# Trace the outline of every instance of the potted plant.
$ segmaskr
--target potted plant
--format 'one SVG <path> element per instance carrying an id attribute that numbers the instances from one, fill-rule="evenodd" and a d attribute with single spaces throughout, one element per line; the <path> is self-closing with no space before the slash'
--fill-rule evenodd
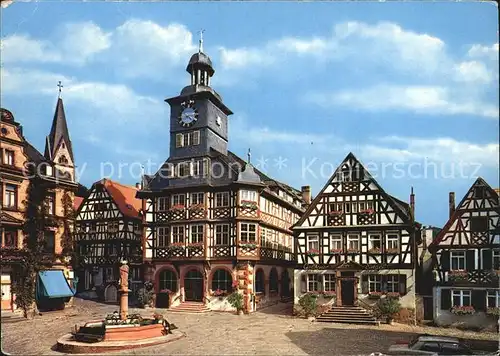
<path id="1" fill-rule="evenodd" d="M 223 299 L 223 297 L 228 293 L 224 290 L 218 289 L 214 291 L 213 290 L 212 295 L 218 297 L 220 301 L 221 300 Z"/>
<path id="2" fill-rule="evenodd" d="M 488 315 L 495 316 L 500 316 L 500 308 L 498 307 L 488 307 L 486 312 Z"/>
<path id="3" fill-rule="evenodd" d="M 394 316 L 399 313 L 401 309 L 401 305 L 398 299 L 394 298 L 384 298 L 386 299 L 381 299 L 377 304 L 378 309 L 380 312 L 381 316 L 385 316 L 389 325 L 393 323 Z"/>
<path id="4" fill-rule="evenodd" d="M 371 291 L 373 292 L 369 292 L 369 298 L 372 299 L 380 299 L 383 294 L 382 292 L 378 291 Z"/>
<path id="5" fill-rule="evenodd" d="M 230 305 L 236 309 L 236 313 L 239 315 L 243 314 L 244 305 L 243 300 L 243 295 L 238 292 L 239 291 L 235 291 L 229 295 L 227 299 Z"/>

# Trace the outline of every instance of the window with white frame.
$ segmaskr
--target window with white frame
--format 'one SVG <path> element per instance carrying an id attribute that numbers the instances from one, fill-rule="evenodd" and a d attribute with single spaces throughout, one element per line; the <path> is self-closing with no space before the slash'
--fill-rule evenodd
<path id="1" fill-rule="evenodd" d="M 382 284 L 381 275 L 369 275 L 368 278 L 368 283 L 369 291 L 370 293 L 375 292 L 382 292 Z"/>
<path id="2" fill-rule="evenodd" d="M 497 269 L 496 270 L 500 269 L 500 250 L 496 249 L 495 248 L 492 252 L 492 257 L 493 269 Z"/>
<path id="3" fill-rule="evenodd" d="M 166 197 L 159 197 L 158 200 L 158 211 L 166 211 L 168 207 L 168 198 Z"/>
<path id="4" fill-rule="evenodd" d="M 308 274 L 308 279 L 307 277 L 308 283 L 308 292 L 319 292 L 320 290 L 320 275 L 316 274 Z"/>
<path id="5" fill-rule="evenodd" d="M 204 204 L 204 194 L 203 192 L 199 192 L 197 193 L 191 193 L 190 198 L 190 203 L 191 207 L 193 205 Z"/>
<path id="6" fill-rule="evenodd" d="M 351 212 L 353 213 L 357 213 L 358 211 L 358 203 L 356 202 L 352 202 L 351 205 Z"/>
<path id="7" fill-rule="evenodd" d="M 166 227 L 158 227 L 157 230 L 157 243 L 158 247 L 163 247 L 167 246 L 168 242 L 168 228 Z"/>
<path id="8" fill-rule="evenodd" d="M 225 207 L 229 206 L 229 193 L 227 192 L 217 192 L 219 193 L 215 193 L 215 207 Z"/>
<path id="9" fill-rule="evenodd" d="M 361 212 L 365 210 L 366 210 L 366 204 L 363 200 L 363 202 L 359 202 L 358 205 L 359 209 L 357 209 Z"/>
<path id="10" fill-rule="evenodd" d="M 335 290 L 335 286 L 336 278 L 335 274 L 325 274 L 323 275 L 324 279 L 324 287 L 323 291 L 328 292 L 336 291 Z"/>
<path id="11" fill-rule="evenodd" d="M 183 147 L 185 147 L 195 145 L 199 145 L 200 143 L 200 131 L 190 131 L 192 132 L 182 133 L 176 134 L 176 148 Z"/>
<path id="12" fill-rule="evenodd" d="M 343 247 L 342 246 L 342 235 L 338 234 L 330 234 L 330 244 L 331 250 L 338 251 L 342 251 Z"/>
<path id="13" fill-rule="evenodd" d="M 190 175 L 194 177 L 198 177 L 201 176 L 201 161 L 194 161 L 194 160 L 190 162 Z"/>
<path id="14" fill-rule="evenodd" d="M 366 201 L 366 209 L 371 210 L 375 209 L 374 208 L 374 202 L 372 201 Z"/>
<path id="15" fill-rule="evenodd" d="M 5 150 L 5 164 L 13 166 L 14 164 L 14 151 L 9 150 Z"/>
<path id="16" fill-rule="evenodd" d="M 344 208 L 345 213 L 350 213 L 351 211 L 351 204 L 350 202 L 346 202 Z"/>
<path id="17" fill-rule="evenodd" d="M 177 177 L 182 178 L 187 177 L 191 175 L 191 162 L 180 162 L 181 163 L 178 163 L 176 169 L 177 167 Z"/>
<path id="18" fill-rule="evenodd" d="M 380 251 L 381 249 L 381 235 L 378 233 L 370 233 L 369 236 L 369 250 L 376 251 Z"/>
<path id="19" fill-rule="evenodd" d="M 4 207 L 10 208 L 14 208 L 17 207 L 17 188 L 15 185 L 7 184 L 5 185 L 4 200 Z"/>
<path id="20" fill-rule="evenodd" d="M 452 295 L 452 306 L 457 306 L 461 307 L 466 306 L 471 306 L 471 291 L 469 290 L 452 290 L 451 297 Z"/>
<path id="21" fill-rule="evenodd" d="M 256 237 L 257 225 L 252 223 L 241 223 L 240 226 L 240 241 L 243 242 L 254 242 L 256 241 Z"/>
<path id="22" fill-rule="evenodd" d="M 319 250 L 319 236 L 317 235 L 309 235 L 307 236 L 308 242 L 308 251 L 315 250 Z"/>
<path id="23" fill-rule="evenodd" d="M 386 250 L 390 252 L 394 252 L 399 250 L 399 235 L 396 233 L 388 233 L 386 237 Z"/>
<path id="24" fill-rule="evenodd" d="M 195 244 L 198 243 L 202 243 L 203 241 L 204 229 L 204 225 L 200 224 L 196 224 L 198 225 L 191 225 L 190 230 L 190 242 Z"/>
<path id="25" fill-rule="evenodd" d="M 487 296 L 486 303 L 487 308 L 499 308 L 500 306 L 500 292 L 498 291 L 491 291 L 491 290 L 487 292 Z"/>
<path id="26" fill-rule="evenodd" d="M 215 226 L 215 241 L 216 245 L 229 245 L 229 225 L 227 224 L 218 224 L 216 225 Z"/>
<path id="27" fill-rule="evenodd" d="M 349 251 L 359 251 L 359 235 L 355 234 L 349 234 L 347 238 L 347 247 Z"/>
<path id="28" fill-rule="evenodd" d="M 240 193 L 241 201 L 249 201 L 256 202 L 257 200 L 257 192 L 252 190 L 241 190 Z"/>
<path id="29" fill-rule="evenodd" d="M 175 194 L 173 195 L 172 196 L 172 206 L 180 206 L 184 207 L 185 205 L 185 194 Z"/>
<path id="30" fill-rule="evenodd" d="M 394 293 L 400 292 L 399 291 L 399 275 L 387 275 L 386 278 L 387 292 Z"/>
<path id="31" fill-rule="evenodd" d="M 184 226 L 173 226 L 172 229 L 172 242 L 175 243 L 184 243 Z"/>
<path id="32" fill-rule="evenodd" d="M 465 270 L 466 268 L 466 252 L 464 251 L 451 251 L 450 256 L 450 262 L 451 270 Z"/>

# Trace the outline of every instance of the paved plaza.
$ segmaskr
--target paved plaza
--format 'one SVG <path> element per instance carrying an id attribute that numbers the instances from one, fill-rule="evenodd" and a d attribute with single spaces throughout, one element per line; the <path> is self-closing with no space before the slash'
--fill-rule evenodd
<path id="1" fill-rule="evenodd" d="M 186 334 L 186 338 L 167 344 L 141 349 L 124 351 L 119 353 L 128 354 L 210 355 L 368 355 L 373 352 L 383 352 L 394 342 L 408 339 L 418 333 L 426 333 L 452 335 L 470 340 L 484 348 L 491 350 L 497 344 L 498 334 L 465 332 L 452 329 L 415 327 L 404 325 L 363 326 L 320 323 L 291 317 L 291 304 L 278 304 L 253 314 L 239 316 L 228 313 L 184 314 L 157 309 L 181 330 Z M 89 320 L 101 319 L 108 313 L 118 309 L 118 306 L 102 304 L 76 298 L 74 306 L 63 311 L 45 313 L 32 320 L 11 321 L 2 317 L 2 341 L 3 351 L 12 354 L 35 355 L 62 354 L 54 350 L 57 339 L 64 334 L 69 333 L 73 326 Z M 139 312 L 145 316 L 151 316 L 155 310 L 130 309 L 130 313 Z"/>

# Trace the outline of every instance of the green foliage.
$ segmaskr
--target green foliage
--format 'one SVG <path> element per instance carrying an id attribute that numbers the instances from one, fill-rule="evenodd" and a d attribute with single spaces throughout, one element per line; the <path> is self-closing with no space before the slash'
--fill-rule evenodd
<path id="1" fill-rule="evenodd" d="M 78 257 L 75 253 L 74 242 L 72 230 L 72 226 L 71 226 L 75 219 L 75 213 L 73 205 L 73 200 L 71 196 L 68 191 L 65 191 L 61 200 L 63 211 L 64 218 L 61 224 L 63 230 L 61 239 L 62 251 L 62 257 L 70 257 L 74 267 L 78 267 Z"/>
<path id="2" fill-rule="evenodd" d="M 237 309 L 237 311 L 243 310 L 244 308 L 243 295 L 239 293 L 236 291 L 233 292 L 233 293 L 228 296 L 227 300 L 230 304 L 233 307 Z"/>
<path id="3" fill-rule="evenodd" d="M 317 308 L 317 297 L 314 295 L 307 293 L 306 292 L 299 300 L 299 305 L 302 309 L 302 310 L 306 317 L 312 316 L 315 315 Z"/>
<path id="4" fill-rule="evenodd" d="M 148 282 L 145 282 L 144 287 L 137 290 L 136 296 L 138 304 L 140 307 L 144 307 L 152 304 L 154 297 L 154 289 L 149 286 Z"/>
<path id="5" fill-rule="evenodd" d="M 384 316 L 391 320 L 393 319 L 395 315 L 399 313 L 401 309 L 401 305 L 398 299 L 389 297 L 387 298 L 382 299 L 377 303 L 377 307 L 379 311 L 381 316 Z"/>

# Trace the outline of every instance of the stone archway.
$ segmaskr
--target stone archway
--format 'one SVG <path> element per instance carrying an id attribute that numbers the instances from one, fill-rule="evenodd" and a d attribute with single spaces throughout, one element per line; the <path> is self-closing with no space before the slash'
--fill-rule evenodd
<path id="1" fill-rule="evenodd" d="M 111 284 L 112 285 L 108 285 L 105 289 L 104 298 L 105 296 L 105 302 L 116 303 L 118 300 L 118 291 L 116 286 Z"/>
<path id="2" fill-rule="evenodd" d="M 191 301 L 202 302 L 204 295 L 204 277 L 202 273 L 197 269 L 192 269 L 184 274 L 184 291 L 185 301 Z"/>

